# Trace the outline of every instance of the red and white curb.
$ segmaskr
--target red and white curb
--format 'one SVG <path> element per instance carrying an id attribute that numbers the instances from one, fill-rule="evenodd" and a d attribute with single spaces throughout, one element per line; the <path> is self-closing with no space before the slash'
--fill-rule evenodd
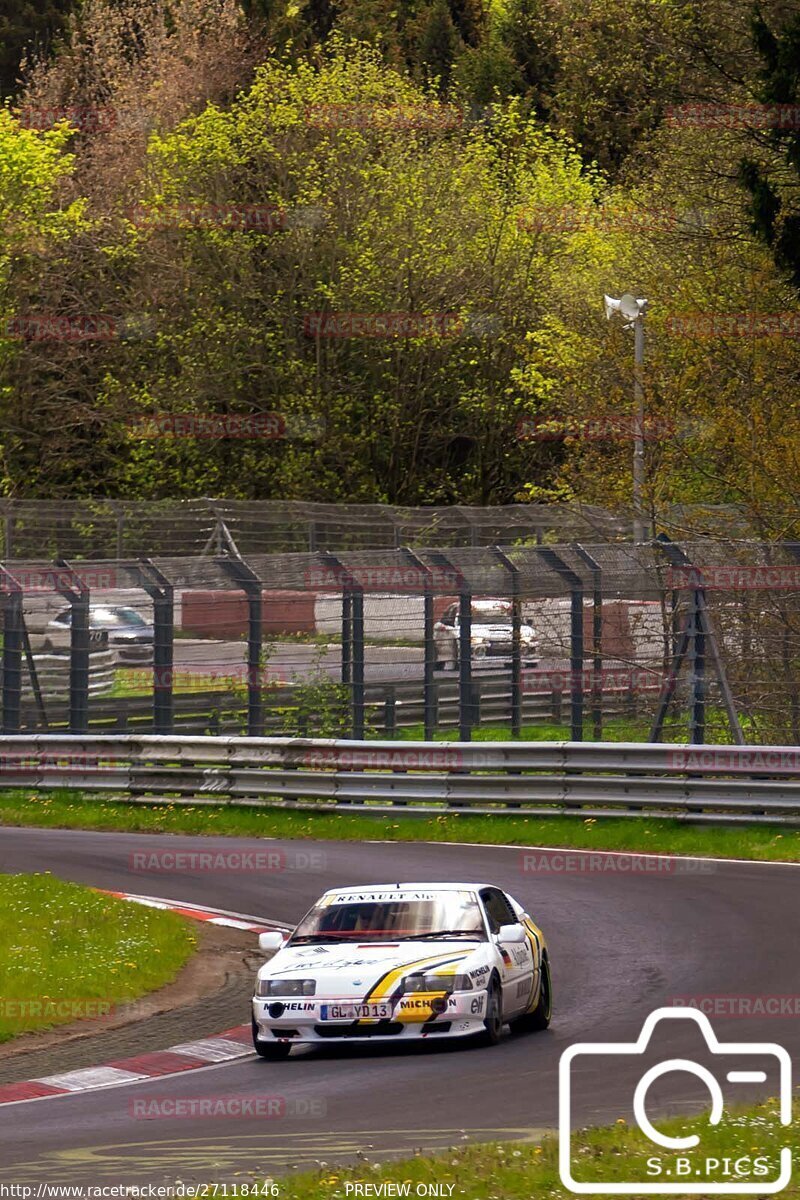
<path id="1" fill-rule="evenodd" d="M 206 922 L 216 925 L 229 927 L 246 931 L 261 932 L 268 929 L 287 929 L 291 927 L 275 922 L 271 922 L 244 917 L 240 914 L 205 907 L 201 908 L 158 898 L 101 889 L 97 889 L 109 895 L 150 907 L 169 910 L 189 918 Z"/>
<path id="2" fill-rule="evenodd" d="M 212 1036 L 176 1045 L 161 1051 L 149 1052 L 100 1065 L 9 1084 L 0 1085 L 0 1106 L 12 1103 L 27 1102 L 139 1082 L 151 1078 L 168 1076 L 254 1055 L 250 1025 L 241 1025 Z M 246 931 L 259 932 L 269 929 L 286 929 L 290 928 L 277 922 L 269 922 L 218 909 L 200 908 L 153 897 L 146 897 L 117 892 L 105 893 L 150 907 L 170 910 L 190 918 Z"/>

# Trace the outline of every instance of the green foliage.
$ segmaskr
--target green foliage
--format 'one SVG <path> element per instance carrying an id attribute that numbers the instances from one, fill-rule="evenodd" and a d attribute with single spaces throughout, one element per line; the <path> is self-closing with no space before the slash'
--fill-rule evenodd
<path id="1" fill-rule="evenodd" d="M 90 1016 L 109 1015 L 117 1004 L 128 1002 L 171 981 L 194 949 L 195 939 L 186 922 L 172 913 L 147 909 L 44 874 L 0 876 L 0 991 L 5 1000 L 0 1022 L 0 1043 L 25 1031 Z M 15 1012 L 12 1001 L 21 1002 Z"/>

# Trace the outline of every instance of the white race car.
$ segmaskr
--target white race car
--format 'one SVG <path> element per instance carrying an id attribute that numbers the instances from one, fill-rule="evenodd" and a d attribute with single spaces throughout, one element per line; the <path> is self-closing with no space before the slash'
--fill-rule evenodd
<path id="1" fill-rule="evenodd" d="M 498 887 L 472 883 L 400 883 L 332 889 L 325 893 L 289 936 L 274 930 L 260 935 L 260 949 L 273 957 L 259 970 L 252 1011 L 253 1046 L 262 1058 L 285 1059 L 294 1044 L 343 1041 L 395 1041 L 415 1038 L 480 1036 L 487 1044 L 496 1044 L 506 1021 L 514 1030 L 545 1029 L 550 1022 L 552 1003 L 550 967 L 544 935 L 518 903 Z"/>

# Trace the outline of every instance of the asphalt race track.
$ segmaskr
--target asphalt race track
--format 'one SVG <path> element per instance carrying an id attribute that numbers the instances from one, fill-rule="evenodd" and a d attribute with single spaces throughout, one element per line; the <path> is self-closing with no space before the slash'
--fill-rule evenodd
<path id="1" fill-rule="evenodd" d="M 425 1043 L 420 1049 L 339 1047 L 295 1052 L 287 1062 L 272 1064 L 254 1058 L 104 1091 L 11 1105 L 0 1110 L 0 1183 L 49 1181 L 68 1184 L 165 1182 L 233 1178 L 235 1172 L 266 1174 L 352 1158 L 361 1150 L 371 1162 L 389 1154 L 451 1144 L 465 1136 L 484 1138 L 528 1137 L 557 1123 L 558 1056 L 572 1041 L 634 1041 L 647 1014 L 679 997 L 785 997 L 799 994 L 797 948 L 800 944 L 799 867 L 776 865 L 689 862 L 682 871 L 575 868 L 546 873 L 523 871 L 520 849 L 420 844 L 283 843 L 289 857 L 300 847 L 314 852 L 313 869 L 288 869 L 275 875 L 143 873 L 129 866 L 134 849 L 264 849 L 263 841 L 10 829 L 0 830 L 0 870 L 46 871 L 87 884 L 208 905 L 289 922 L 295 922 L 323 889 L 336 884 L 413 880 L 492 881 L 514 894 L 541 924 L 550 942 L 556 1008 L 552 1028 L 546 1033 L 505 1038 L 497 1048 L 464 1048 Z M 279 1118 L 140 1120 L 131 1115 L 131 1098 L 266 1095 L 286 1098 L 288 1115 Z M 630 1116 L 632 1094 L 645 1060 L 637 1056 L 610 1067 L 600 1060 L 575 1079 L 576 1120 L 586 1125 Z M 780 1042 L 796 1060 L 800 1050 L 800 1021 L 773 1017 L 714 1017 L 714 1029 L 722 1041 Z M 674 1073 L 662 1080 L 650 1111 L 696 1111 L 705 1104 L 691 1076 Z M 662 1026 L 659 1058 L 701 1051 L 687 1021 Z M 186 1041 L 217 1030 L 186 1028 Z"/>

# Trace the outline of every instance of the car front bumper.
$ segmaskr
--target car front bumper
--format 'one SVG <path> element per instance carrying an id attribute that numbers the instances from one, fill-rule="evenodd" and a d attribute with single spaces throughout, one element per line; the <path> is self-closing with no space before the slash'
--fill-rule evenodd
<path id="1" fill-rule="evenodd" d="M 364 1019 L 343 1022 L 321 1019 L 322 1005 L 340 1002 L 340 997 L 322 997 L 299 1001 L 297 1009 L 288 1007 L 294 1001 L 282 1001 L 287 1007 L 278 1015 L 270 1015 L 270 1009 L 276 1002 L 271 999 L 254 998 L 252 1004 L 254 1027 L 260 1041 L 286 1040 L 296 1043 L 327 1043 L 339 1041 L 394 1041 L 438 1037 L 461 1037 L 475 1035 L 484 1029 L 487 995 L 485 990 L 450 994 L 445 1010 L 440 1013 L 433 1012 L 428 1003 L 416 1000 L 413 993 L 401 998 L 394 1006 L 391 1017 L 384 1020 Z"/>

